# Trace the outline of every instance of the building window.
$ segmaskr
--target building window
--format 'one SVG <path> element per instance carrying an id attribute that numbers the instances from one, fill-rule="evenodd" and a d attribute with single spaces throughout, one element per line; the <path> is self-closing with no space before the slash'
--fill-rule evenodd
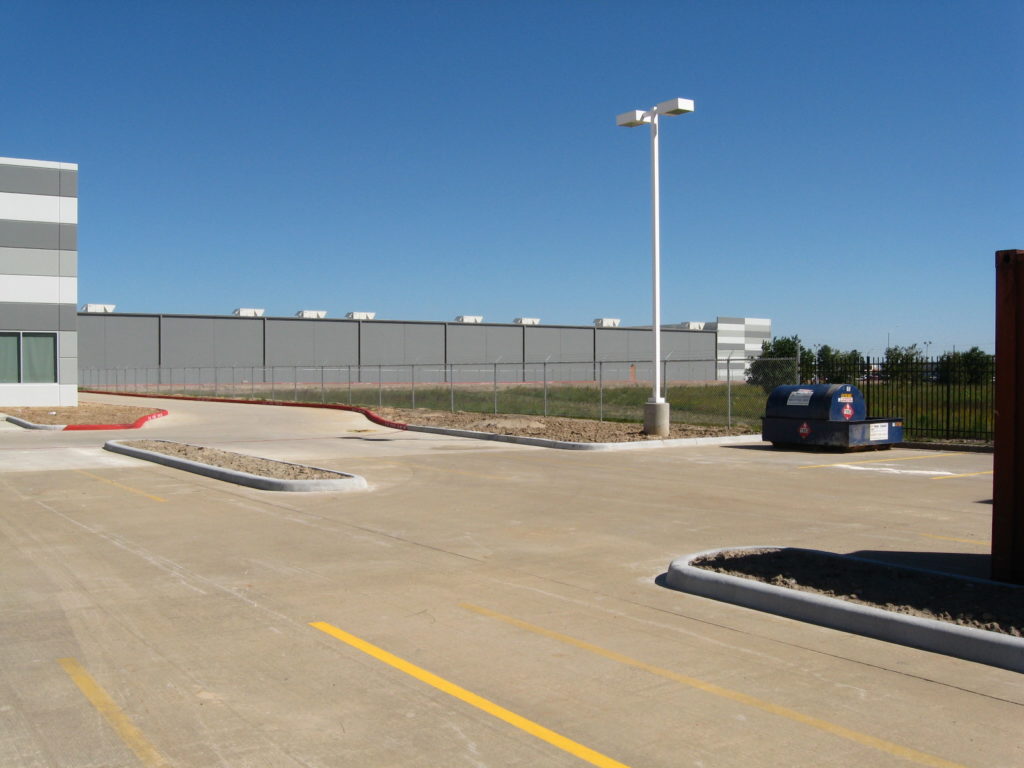
<path id="1" fill-rule="evenodd" d="M 55 333 L 0 332 L 0 383 L 55 383 L 57 379 L 57 338 Z"/>

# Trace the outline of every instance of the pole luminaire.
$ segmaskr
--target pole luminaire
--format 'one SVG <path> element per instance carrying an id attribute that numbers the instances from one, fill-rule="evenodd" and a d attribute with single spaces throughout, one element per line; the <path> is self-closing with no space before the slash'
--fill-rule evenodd
<path id="1" fill-rule="evenodd" d="M 623 127 L 635 127 L 650 123 L 652 146 L 651 154 L 652 162 L 652 326 L 654 348 L 653 357 L 654 370 L 652 395 L 644 409 L 644 433 L 651 435 L 666 436 L 669 431 L 669 405 L 661 394 L 661 318 L 660 295 L 660 200 L 659 177 L 659 143 L 658 128 L 660 115 L 676 115 L 694 112 L 694 101 L 686 99 L 677 98 L 659 103 L 647 111 L 633 110 L 616 116 L 616 125 Z"/>

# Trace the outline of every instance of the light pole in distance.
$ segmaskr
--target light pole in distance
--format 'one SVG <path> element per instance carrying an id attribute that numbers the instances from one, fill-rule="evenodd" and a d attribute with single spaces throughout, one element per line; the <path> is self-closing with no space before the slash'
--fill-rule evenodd
<path id="1" fill-rule="evenodd" d="M 644 432 L 649 435 L 666 436 L 669 432 L 670 408 L 661 393 L 661 322 L 660 299 L 660 203 L 659 180 L 659 145 L 658 128 L 660 115 L 676 115 L 694 112 L 694 101 L 686 99 L 677 98 L 659 103 L 646 111 L 634 110 L 618 115 L 615 123 L 622 127 L 634 127 L 646 124 L 651 125 L 652 152 L 652 287 L 653 376 L 652 396 L 644 406 Z"/>

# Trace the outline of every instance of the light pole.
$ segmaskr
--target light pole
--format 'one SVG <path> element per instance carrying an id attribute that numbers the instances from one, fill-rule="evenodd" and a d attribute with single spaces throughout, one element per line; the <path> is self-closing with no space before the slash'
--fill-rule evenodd
<path id="1" fill-rule="evenodd" d="M 652 296 L 653 370 L 652 396 L 644 406 L 644 432 L 649 435 L 666 436 L 669 431 L 670 407 L 661 394 L 661 371 L 660 367 L 661 349 L 660 272 L 660 203 L 659 180 L 659 145 L 658 128 L 660 116 L 684 114 L 694 111 L 694 101 L 676 98 L 658 104 L 646 111 L 634 110 L 618 115 L 615 123 L 622 127 L 634 127 L 645 124 L 651 124 L 652 151 Z"/>

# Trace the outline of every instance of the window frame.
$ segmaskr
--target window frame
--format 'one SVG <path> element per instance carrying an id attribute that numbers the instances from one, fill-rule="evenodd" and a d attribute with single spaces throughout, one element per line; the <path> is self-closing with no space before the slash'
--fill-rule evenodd
<path id="1" fill-rule="evenodd" d="M 0 386 L 43 385 L 58 384 L 60 376 L 59 365 L 59 346 L 60 342 L 59 333 L 55 331 L 25 331 L 0 329 L 0 334 L 7 336 L 12 335 L 16 337 L 16 349 L 17 381 L 0 382 Z M 25 381 L 25 364 L 24 341 L 26 335 L 33 337 L 51 337 L 53 341 L 53 357 L 52 361 L 53 379 L 49 381 Z"/>

